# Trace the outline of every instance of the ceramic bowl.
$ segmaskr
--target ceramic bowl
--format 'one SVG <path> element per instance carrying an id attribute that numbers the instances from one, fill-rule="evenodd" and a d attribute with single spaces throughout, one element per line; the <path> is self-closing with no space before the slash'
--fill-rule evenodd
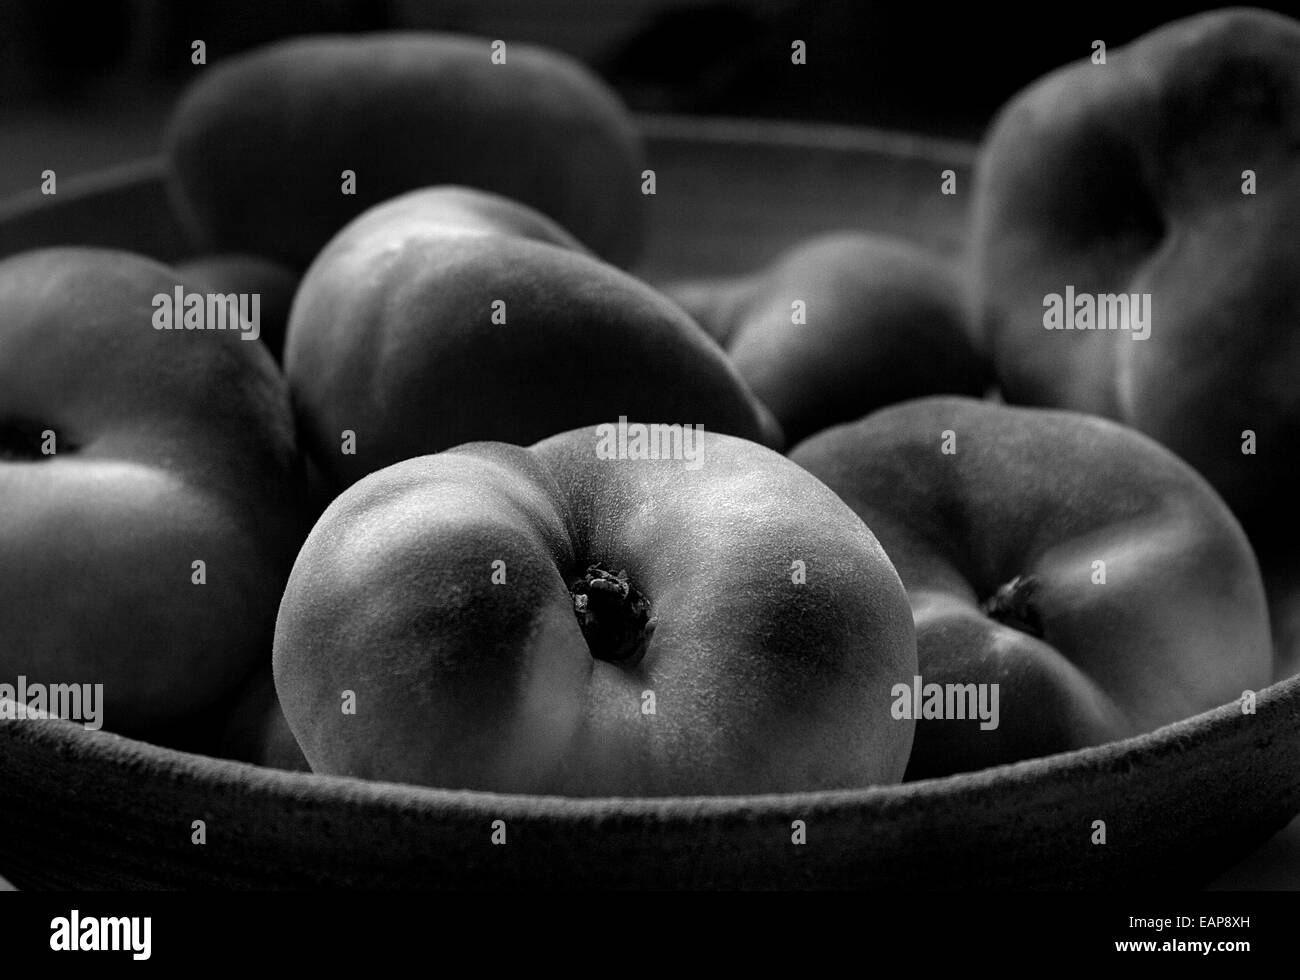
<path id="1" fill-rule="evenodd" d="M 446 791 L 282 771 L 171 750 L 56 721 L 0 721 L 0 872 L 20 888 L 199 888 L 634 887 L 1071 888 L 1131 884 L 1202 885 L 1268 838 L 1300 810 L 1300 677 L 1261 691 L 1254 715 L 1231 704 L 1130 740 L 948 778 L 851 791 L 752 797 L 579 800 Z M 704 122 L 661 117 L 644 119 L 657 185 L 650 252 L 638 272 L 652 281 L 737 272 L 762 264 L 796 239 L 835 228 L 867 228 L 897 234 L 950 253 L 962 248 L 973 147 L 892 133 L 818 126 Z M 0 205 L 0 255 L 44 245 L 80 243 L 124 247 L 174 261 L 193 251 L 167 205 L 158 161 L 146 160 L 66 186 L 55 199 L 32 195 Z M 956 171 L 959 195 L 939 194 L 944 169 Z M 202 821 L 207 843 L 193 844 L 195 821 Z M 793 844 L 795 821 L 803 821 L 806 843 Z"/>

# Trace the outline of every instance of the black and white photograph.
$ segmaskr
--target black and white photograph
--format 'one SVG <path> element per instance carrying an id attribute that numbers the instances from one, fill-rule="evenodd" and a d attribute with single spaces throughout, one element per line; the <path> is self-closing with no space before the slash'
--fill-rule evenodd
<path id="1" fill-rule="evenodd" d="M 484 896 L 644 943 L 639 925 L 740 914 L 761 893 L 856 893 L 783 899 L 781 909 L 879 915 L 875 939 L 932 945 L 946 908 L 1020 966 L 1050 934 L 1057 961 L 1170 953 L 1241 965 L 1294 948 L 1300 851 L 1300 9 L 1161 3 L 945 9 L 887 0 L 0 0 L 0 893 L 0 944 L 16 961 L 74 970 L 202 963 L 212 936 L 275 936 L 269 929 L 330 931 Z"/>

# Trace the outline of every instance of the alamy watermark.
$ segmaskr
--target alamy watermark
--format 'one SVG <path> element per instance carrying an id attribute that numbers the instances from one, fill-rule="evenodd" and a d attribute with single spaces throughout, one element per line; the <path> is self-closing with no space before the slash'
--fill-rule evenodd
<path id="1" fill-rule="evenodd" d="M 82 916 L 78 909 L 72 909 L 68 915 L 53 918 L 50 923 L 50 949 L 54 951 L 117 951 L 130 952 L 135 961 L 149 960 L 151 953 L 152 918 L 147 916 Z"/>
<path id="2" fill-rule="evenodd" d="M 103 727 L 103 684 L 58 684 L 28 683 L 25 675 L 19 675 L 16 685 L 0 683 L 0 720 L 59 719 L 81 722 L 86 730 L 97 731 Z"/>
<path id="3" fill-rule="evenodd" d="M 260 293 L 231 293 L 227 294 L 186 292 L 183 286 L 177 285 L 172 293 L 157 293 L 152 299 L 153 310 L 152 323 L 155 330 L 239 330 L 243 340 L 257 340 L 260 336 Z"/>
<path id="4" fill-rule="evenodd" d="M 702 424 L 691 425 L 652 423 L 629 423 L 626 416 L 620 416 L 617 423 L 602 423 L 596 426 L 597 438 L 596 457 L 603 460 L 653 460 L 670 459 L 685 460 L 687 469 L 696 470 L 704 461 L 704 428 Z"/>
<path id="5" fill-rule="evenodd" d="M 1149 339 L 1151 328 L 1152 302 L 1150 293 L 1131 293 L 1107 294 L 1076 293 L 1074 285 L 1067 285 L 1064 294 L 1054 293 L 1047 294 L 1042 301 L 1044 306 L 1043 327 L 1049 330 L 1128 330 L 1133 340 Z"/>
<path id="6" fill-rule="evenodd" d="M 993 730 L 999 727 L 999 683 L 924 683 L 921 675 L 914 675 L 911 685 L 897 682 L 891 689 L 892 698 L 891 715 L 895 720 L 980 720 L 980 730 Z"/>

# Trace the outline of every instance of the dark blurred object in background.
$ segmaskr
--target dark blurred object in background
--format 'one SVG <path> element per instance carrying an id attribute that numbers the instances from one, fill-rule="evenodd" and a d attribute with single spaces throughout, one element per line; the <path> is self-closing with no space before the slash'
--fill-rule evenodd
<path id="1" fill-rule="evenodd" d="M 977 138 L 998 106 L 1031 80 L 1067 61 L 1087 57 L 1096 38 L 1111 50 L 1164 22 L 1221 5 L 1212 2 L 1133 4 L 1113 0 L 1035 9 L 928 5 L 864 0 L 98 0 L 0 0 L 0 194 L 31 183 L 45 165 L 80 171 L 157 150 L 157 132 L 178 88 L 205 67 L 191 64 L 191 44 L 203 39 L 209 65 L 252 47 L 298 34 L 393 29 L 448 30 L 554 47 L 592 64 L 636 110 L 842 122 Z M 791 43 L 805 41 L 807 64 L 791 64 Z"/>
<path id="2" fill-rule="evenodd" d="M 613 82 L 628 103 L 643 111 L 706 112 L 705 106 L 727 103 L 740 90 L 753 87 L 749 79 L 772 65 L 765 64 L 767 51 L 772 47 L 773 24 L 756 10 L 737 2 L 706 3 L 652 15 L 648 23 L 594 62 L 598 71 Z M 790 59 L 786 54 L 785 63 L 776 63 L 782 76 Z"/>
<path id="3" fill-rule="evenodd" d="M 0 0 L 0 106 L 19 103 L 35 98 L 62 97 L 79 92 L 121 60 L 130 42 L 130 0 L 105 0 L 92 4 L 62 0 Z"/>
<path id="4" fill-rule="evenodd" d="M 131 41 L 131 19 L 129 15 L 130 0 L 98 0 L 90 4 L 66 0 L 27 0 L 18 6 L 24 9 L 34 44 L 29 51 L 33 76 L 30 80 L 43 90 L 57 96 L 78 95 L 97 78 L 120 61 Z"/>
<path id="5" fill-rule="evenodd" d="M 1090 56 L 1092 41 L 1102 39 L 1110 51 L 1164 22 L 1226 5 L 1212 2 L 1132 4 L 1106 0 L 1066 6 L 1046 5 L 1035 8 L 962 5 L 941 8 L 919 3 L 851 0 L 704 0 L 688 5 L 672 3 L 595 64 L 636 107 L 680 112 L 858 123 L 976 137 L 998 107 L 1025 84 L 1066 62 Z M 806 65 L 792 65 L 791 46 L 796 39 L 806 42 Z M 1289 14 L 1285 5 L 1262 4 Z"/>
<path id="6" fill-rule="evenodd" d="M 390 0 L 169 0 L 132 0 L 132 6 L 139 8 L 141 25 L 147 24 L 152 43 L 147 46 L 148 69 L 166 78 L 187 78 L 194 68 L 191 62 L 191 44 L 196 38 L 205 41 L 210 62 L 260 45 L 300 34 L 380 30 L 395 24 L 394 5 Z"/>

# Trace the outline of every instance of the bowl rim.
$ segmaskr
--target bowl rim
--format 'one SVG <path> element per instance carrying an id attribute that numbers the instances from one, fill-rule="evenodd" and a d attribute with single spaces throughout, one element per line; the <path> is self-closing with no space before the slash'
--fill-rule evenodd
<path id="1" fill-rule="evenodd" d="M 695 148 L 712 146 L 730 150 L 747 147 L 777 151 L 784 150 L 814 151 L 836 155 L 860 155 L 970 171 L 978 161 L 979 142 L 882 127 L 789 119 L 758 119 L 730 116 L 698 116 L 661 112 L 632 113 L 650 157 L 658 150 L 682 144 Z M 29 188 L 0 196 L 0 225 L 43 212 L 54 212 L 135 188 L 164 188 L 169 171 L 165 154 L 158 152 L 110 164 L 97 169 L 68 175 L 56 196 L 43 194 L 39 188 Z"/>
<path id="2" fill-rule="evenodd" d="M 79 723 L 55 719 L 0 719 L 0 744 L 14 733 L 14 726 L 31 727 L 21 737 L 60 755 L 70 752 L 95 755 L 108 764 L 168 772 L 172 777 L 246 792 L 259 790 L 276 794 L 289 790 L 321 802 L 366 801 L 379 806 L 392 805 L 441 813 L 482 813 L 489 809 L 500 816 L 581 820 L 616 813 L 623 817 L 656 817 L 669 820 L 721 816 L 742 810 L 758 817 L 852 807 L 885 810 L 937 800 L 979 799 L 1013 784 L 1051 784 L 1077 780 L 1082 772 L 1100 773 L 1190 752 L 1220 735 L 1234 721 L 1251 725 L 1288 709 L 1300 716 L 1300 674 L 1257 690 L 1254 722 L 1245 722 L 1239 699 L 1130 738 L 948 776 L 859 788 L 736 795 L 567 797 L 431 787 L 356 777 L 280 769 L 174 749 L 104 731 L 86 732 Z"/>

